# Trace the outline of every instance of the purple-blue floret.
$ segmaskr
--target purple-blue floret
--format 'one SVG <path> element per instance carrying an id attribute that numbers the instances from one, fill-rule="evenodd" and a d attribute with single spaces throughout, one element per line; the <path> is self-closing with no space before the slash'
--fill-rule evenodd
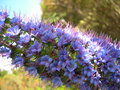
<path id="1" fill-rule="evenodd" d="M 27 57 L 28 57 L 32 55 L 36 55 L 37 54 L 41 51 L 42 47 L 42 43 L 40 43 L 36 41 L 35 40 L 33 45 L 31 45 L 31 46 L 27 51 L 26 49 Z"/>
<path id="2" fill-rule="evenodd" d="M 45 65 L 46 67 L 50 66 L 51 61 L 52 63 L 52 58 L 51 58 L 47 55 L 43 56 L 42 56 L 40 61 L 40 65 Z"/>
<path id="3" fill-rule="evenodd" d="M 20 45 L 24 45 L 28 43 L 29 43 L 29 42 L 31 38 L 31 34 L 30 36 L 27 32 L 26 34 L 20 36 L 20 40 L 18 42 Z"/>
<path id="4" fill-rule="evenodd" d="M 37 69 L 35 67 L 31 66 L 29 67 L 26 68 L 26 69 L 29 73 L 31 75 L 36 76 L 37 74 Z"/>
<path id="5" fill-rule="evenodd" d="M 66 68 L 70 71 L 68 72 L 73 72 L 77 67 L 77 65 L 75 61 L 76 60 L 73 60 L 69 61 L 71 60 L 67 61 L 67 65 Z"/>
<path id="6" fill-rule="evenodd" d="M 59 62 L 55 61 L 54 62 L 50 64 L 51 71 L 54 72 L 56 71 L 60 71 L 61 67 L 58 63 Z"/>
<path id="7" fill-rule="evenodd" d="M 16 25 L 16 26 L 8 28 L 7 31 L 7 32 L 6 36 L 11 37 L 12 37 L 16 36 L 20 33 L 21 29 L 20 30 L 18 25 Z"/>
<path id="8" fill-rule="evenodd" d="M 60 77 L 55 77 L 52 79 L 52 83 L 54 83 L 54 85 L 58 86 L 62 86 L 63 84 Z"/>
<path id="9" fill-rule="evenodd" d="M 20 56 L 18 57 L 17 57 L 13 60 L 13 64 L 14 64 L 18 67 L 23 67 L 24 65 L 24 58 Z"/>

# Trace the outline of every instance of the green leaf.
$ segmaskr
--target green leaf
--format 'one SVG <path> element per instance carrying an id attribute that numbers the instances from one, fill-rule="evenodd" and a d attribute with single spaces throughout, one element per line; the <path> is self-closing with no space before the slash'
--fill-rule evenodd
<path id="1" fill-rule="evenodd" d="M 10 23 L 10 18 L 6 18 L 4 22 L 6 23 Z"/>

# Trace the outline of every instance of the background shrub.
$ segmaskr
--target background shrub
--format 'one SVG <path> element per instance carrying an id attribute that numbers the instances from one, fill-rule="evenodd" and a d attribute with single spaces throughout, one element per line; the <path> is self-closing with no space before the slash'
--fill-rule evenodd
<path id="1" fill-rule="evenodd" d="M 43 81 L 45 80 L 41 80 L 37 75 L 36 77 L 29 75 L 27 71 L 24 70 L 24 68 L 20 68 L 16 70 L 15 71 L 14 69 L 12 74 L 7 74 L 6 71 L 0 71 L 0 90 L 74 90 L 74 88 L 68 88 L 64 86 L 59 87 L 55 86 L 53 86 L 53 85 L 50 81 L 48 82 Z"/>
<path id="2" fill-rule="evenodd" d="M 118 38 L 116 39 L 120 40 L 120 35 L 119 37 L 120 31 L 120 24 L 119 26 L 120 20 L 120 0 L 99 0 L 101 1 L 95 0 L 58 0 L 43 0 L 42 2 L 42 6 L 43 14 L 42 16 L 43 20 L 51 18 L 51 16 L 57 15 L 56 16 L 57 20 L 63 19 L 68 22 L 72 23 L 73 25 L 78 26 L 82 30 L 84 31 L 89 30 L 93 30 L 99 33 L 103 32 L 103 33 L 107 34 L 113 38 L 114 39 Z"/>

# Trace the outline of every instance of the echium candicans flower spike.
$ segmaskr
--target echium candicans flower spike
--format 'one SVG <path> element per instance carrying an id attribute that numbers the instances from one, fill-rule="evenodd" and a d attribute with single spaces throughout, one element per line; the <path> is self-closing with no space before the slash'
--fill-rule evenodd
<path id="1" fill-rule="evenodd" d="M 119 90 L 120 86 L 120 74 L 119 76 L 120 70 L 120 42 L 112 43 L 111 38 L 106 35 L 102 34 L 99 36 L 94 32 L 91 31 L 84 33 L 79 30 L 80 31 L 75 31 L 75 28 L 74 28 L 68 24 L 67 23 L 66 27 L 61 25 L 61 23 L 56 24 L 58 25 L 53 25 L 49 23 L 39 22 L 28 21 L 27 23 L 23 22 L 21 18 L 14 16 L 11 20 L 10 18 L 10 22 L 6 22 L 9 18 L 7 13 L 5 11 L 1 11 L 3 12 L 0 12 L 0 29 L 3 30 L 7 29 L 6 32 L 3 31 L 0 39 L 4 41 L 6 40 L 6 35 L 7 35 L 13 40 L 11 37 L 15 37 L 14 43 L 16 43 L 15 48 L 20 47 L 21 50 L 18 52 L 13 52 L 15 55 L 19 53 L 20 57 L 15 57 L 14 61 L 13 59 L 15 65 L 22 66 L 26 65 L 25 66 L 30 72 L 30 74 L 34 74 L 35 75 L 38 73 L 50 79 L 52 77 L 52 82 L 59 86 L 65 83 L 66 83 L 66 80 L 62 82 L 61 81 L 61 77 L 63 80 L 65 76 L 67 78 L 67 83 L 74 84 L 80 85 L 80 89 L 83 90 L 99 89 L 101 84 L 107 89 Z M 47 52 L 47 56 L 45 54 L 48 48 L 44 47 L 44 45 L 48 46 L 49 41 L 49 45 L 53 45 L 52 51 L 55 51 L 53 56 L 52 52 Z M 42 70 L 42 72 L 37 72 L 39 68 L 36 68 L 40 66 L 40 68 L 44 67 L 45 70 Z M 5 49 L 3 53 L 4 55 L 8 55 L 8 51 Z M 0 45 L 1 45 L 5 43 L 0 41 Z M 74 55 L 75 59 L 76 57 L 76 60 L 72 60 Z M 27 61 L 27 63 L 25 58 L 29 59 L 29 61 Z M 39 57 L 41 58 L 38 60 L 35 59 Z M 20 31 L 15 28 L 19 27 L 17 28 L 21 30 Z M 23 46 L 28 46 L 28 48 L 27 48 Z M 8 25 L 10 27 L 5 27 Z M 51 57 L 51 53 L 52 54 L 52 59 Z M 15 49 L 10 49 L 13 50 Z M 81 77 L 76 77 L 79 76 Z"/>

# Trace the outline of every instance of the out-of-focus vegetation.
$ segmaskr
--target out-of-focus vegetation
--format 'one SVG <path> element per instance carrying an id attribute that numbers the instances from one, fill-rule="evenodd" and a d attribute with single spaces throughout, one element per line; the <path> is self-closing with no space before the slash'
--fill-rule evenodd
<path id="1" fill-rule="evenodd" d="M 73 90 L 76 88 L 67 88 L 66 86 L 62 86 L 58 87 L 57 86 L 53 86 L 53 84 L 49 82 L 46 82 L 42 80 L 37 76 L 38 77 L 34 77 L 30 75 L 25 71 L 23 70 L 25 69 L 17 69 L 19 70 L 14 70 L 12 74 L 8 74 L 7 71 L 0 71 L 0 90 Z"/>
<path id="2" fill-rule="evenodd" d="M 42 18 L 45 20 L 49 20 L 51 22 L 55 22 L 61 19 L 63 19 L 67 22 L 69 22 L 76 26 L 80 28 L 84 31 L 85 30 L 93 30 L 99 33 L 102 32 L 111 36 L 112 36 L 113 40 L 114 39 L 118 38 L 116 39 L 120 40 L 120 6 L 120 0 L 42 0 L 41 6 L 42 6 L 43 13 Z"/>

